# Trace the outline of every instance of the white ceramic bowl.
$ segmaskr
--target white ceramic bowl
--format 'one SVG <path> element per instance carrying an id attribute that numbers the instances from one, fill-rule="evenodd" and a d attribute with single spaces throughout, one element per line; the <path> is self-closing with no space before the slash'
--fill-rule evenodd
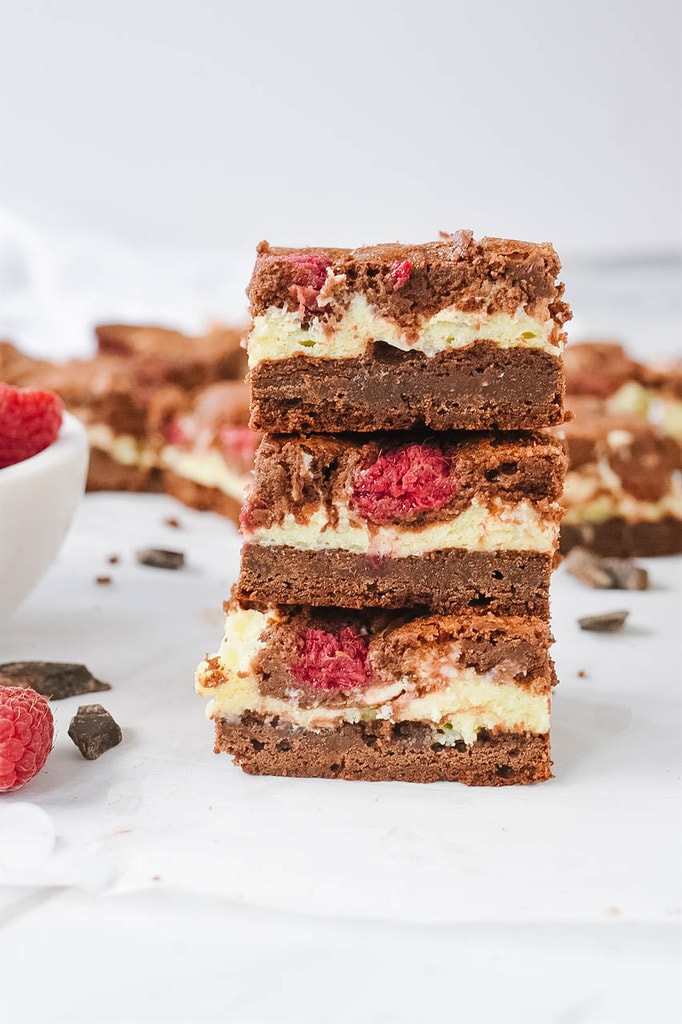
<path id="1" fill-rule="evenodd" d="M 0 469 L 0 621 L 8 617 L 41 579 L 56 556 L 84 491 L 88 460 L 88 442 L 84 426 L 72 415 L 65 412 L 59 437 L 51 446 L 34 456 L 15 465 Z"/>

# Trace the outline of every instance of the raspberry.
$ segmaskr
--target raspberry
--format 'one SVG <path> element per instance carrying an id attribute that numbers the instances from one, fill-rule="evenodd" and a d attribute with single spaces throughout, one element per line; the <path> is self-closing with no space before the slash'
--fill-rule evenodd
<path id="1" fill-rule="evenodd" d="M 166 442 L 171 445 L 180 447 L 184 447 L 188 445 L 190 440 L 185 430 L 184 422 L 187 417 L 177 417 L 167 423 L 163 431 Z"/>
<path id="2" fill-rule="evenodd" d="M 408 260 L 401 260 L 393 263 L 390 273 L 393 283 L 394 290 L 397 291 L 406 284 L 410 277 L 412 269 L 412 261 Z"/>
<path id="3" fill-rule="evenodd" d="M 411 444 L 382 456 L 374 463 L 358 471 L 353 479 L 353 500 L 358 512 L 366 519 L 378 525 L 385 525 L 391 522 L 415 520 L 421 512 L 442 509 L 458 492 L 461 486 L 454 474 L 451 459 L 435 444 Z"/>
<path id="4" fill-rule="evenodd" d="M 300 316 L 304 317 L 307 312 L 316 313 L 320 312 L 317 302 L 318 296 L 324 285 L 331 262 L 324 256 L 300 252 L 287 255 L 282 258 L 292 266 L 292 282 L 289 288 L 289 292 L 298 303 Z"/>
<path id="5" fill-rule="evenodd" d="M 0 686 L 0 793 L 17 789 L 35 777 L 44 765 L 52 746 L 53 738 L 53 720 L 51 711 L 46 699 L 30 688 Z"/>
<path id="6" fill-rule="evenodd" d="M 0 469 L 23 461 L 45 449 L 56 440 L 62 421 L 63 403 L 57 395 L 51 392 L 16 388 L 0 382 Z"/>
<path id="7" fill-rule="evenodd" d="M 241 464 L 246 468 L 251 468 L 254 458 L 256 449 L 260 440 L 260 434 L 244 426 L 222 427 L 218 433 L 226 462 L 235 462 Z"/>
<path id="8" fill-rule="evenodd" d="M 365 686 L 370 682 L 371 670 L 368 664 L 368 647 L 366 641 L 353 626 L 342 627 L 338 635 L 318 628 L 308 628 L 303 635 L 298 659 L 291 667 L 292 673 L 297 680 L 315 689 L 332 690 L 348 690 L 354 687 Z"/>
<path id="9" fill-rule="evenodd" d="M 243 501 L 240 511 L 239 520 L 241 530 L 245 533 L 250 533 L 253 527 L 252 517 L 253 507 L 249 499 L 248 498 Z"/>

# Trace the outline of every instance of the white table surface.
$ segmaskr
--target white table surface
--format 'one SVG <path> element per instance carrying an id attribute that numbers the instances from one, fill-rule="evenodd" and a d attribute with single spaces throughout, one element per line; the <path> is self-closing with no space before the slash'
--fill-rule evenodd
<path id="1" fill-rule="evenodd" d="M 639 593 L 590 591 L 559 569 L 552 589 L 555 654 L 560 680 L 553 706 L 554 781 L 539 786 L 497 789 L 248 777 L 212 751 L 212 728 L 193 689 L 193 667 L 221 639 L 221 604 L 237 572 L 239 539 L 232 525 L 210 514 L 195 513 L 164 497 L 99 494 L 86 497 L 60 557 L 36 591 L 0 630 L 0 660 L 79 660 L 112 686 L 111 691 L 55 702 L 56 743 L 45 769 L 31 784 L 0 801 L 0 1021 L 190 1021 L 393 1022 L 468 1018 L 515 1023 L 671 1022 L 679 1019 L 680 892 L 680 559 L 650 560 L 652 590 Z M 94 762 L 84 762 L 66 732 L 78 704 L 100 701 L 123 727 L 124 742 Z M 577 615 L 623 607 L 632 612 L 625 630 L 616 636 L 580 632 Z M 175 573 L 137 566 L 133 551 L 147 545 L 183 548 L 187 568 Z M 110 588 L 93 583 L 101 572 L 114 577 Z M 179 530 L 164 524 L 169 514 L 182 522 Z"/>

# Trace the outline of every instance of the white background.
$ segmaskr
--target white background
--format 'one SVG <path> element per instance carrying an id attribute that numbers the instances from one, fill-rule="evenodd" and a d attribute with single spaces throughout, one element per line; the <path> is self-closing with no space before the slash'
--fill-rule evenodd
<path id="1" fill-rule="evenodd" d="M 130 242 L 252 246 L 263 237 L 280 244 L 361 244 L 385 240 L 422 241 L 466 225 L 481 233 L 553 241 L 562 254 L 669 250 L 680 243 L 680 5 L 674 0 L 316 0 L 98 0 L 0 0 L 0 204 L 41 227 L 93 230 Z"/>

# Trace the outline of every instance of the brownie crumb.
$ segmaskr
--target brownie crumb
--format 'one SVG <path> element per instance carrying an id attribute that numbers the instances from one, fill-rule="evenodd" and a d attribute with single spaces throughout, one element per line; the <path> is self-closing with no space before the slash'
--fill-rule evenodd
<path id="1" fill-rule="evenodd" d="M 96 679 L 85 665 L 70 663 L 35 661 L 37 662 L 16 662 L 0 664 L 0 685 L 31 688 L 43 696 L 53 700 L 57 700 L 88 693 L 111 690 L 110 684 Z"/>
<path id="2" fill-rule="evenodd" d="M 172 528 L 177 529 L 181 528 L 182 524 L 177 518 L 173 517 L 167 517 L 164 521 L 167 526 Z"/>
<path id="3" fill-rule="evenodd" d="M 96 585 L 110 585 L 112 582 L 112 577 L 108 575 L 100 575 L 95 578 Z"/>
<path id="4" fill-rule="evenodd" d="M 162 569 L 175 570 L 182 568 L 185 563 L 185 557 L 183 552 L 160 549 L 140 549 L 137 553 L 137 559 L 138 563 L 144 565 Z"/>
<path id="5" fill-rule="evenodd" d="M 591 616 L 581 617 L 578 621 L 580 628 L 585 631 L 608 632 L 617 632 L 622 628 L 629 614 L 629 611 L 614 611 Z"/>
<path id="6" fill-rule="evenodd" d="M 120 728 L 108 711 L 98 704 L 80 706 L 76 714 L 72 719 L 68 730 L 68 734 L 78 748 L 85 759 L 93 760 L 122 741 L 122 733 Z"/>
<path id="7" fill-rule="evenodd" d="M 113 554 L 109 556 L 107 560 L 110 565 L 115 565 L 119 563 L 120 562 L 120 558 L 117 554 Z"/>
<path id="8" fill-rule="evenodd" d="M 593 588 L 604 589 L 645 590 L 649 588 L 648 571 L 629 559 L 610 557 L 602 557 L 580 547 L 574 547 L 564 559 L 564 563 L 568 572 L 580 581 Z"/>

